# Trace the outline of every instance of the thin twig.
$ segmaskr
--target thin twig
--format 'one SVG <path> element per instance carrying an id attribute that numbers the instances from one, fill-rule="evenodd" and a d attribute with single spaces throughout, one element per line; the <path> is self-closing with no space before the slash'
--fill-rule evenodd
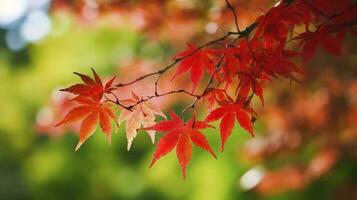
<path id="1" fill-rule="evenodd" d="M 160 94 L 149 96 L 148 96 L 145 98 L 143 98 L 139 101 L 131 105 L 127 106 L 127 109 L 131 110 L 131 109 L 140 104 L 149 100 L 160 97 L 168 95 L 173 94 L 183 93 L 196 98 L 200 98 L 200 95 L 197 95 L 189 92 L 183 89 L 178 89 L 180 90 L 175 90 Z"/>
<path id="2" fill-rule="evenodd" d="M 196 99 L 187 107 L 182 111 L 182 117 L 184 118 L 185 113 L 190 109 L 193 109 L 198 101 L 201 99 L 206 92 L 210 85 L 213 83 L 214 77 L 215 74 L 221 65 L 222 62 L 224 58 L 224 56 L 222 56 L 217 64 L 216 63 L 215 69 L 211 76 L 210 75 L 210 79 L 207 85 L 200 95 L 196 97 Z"/>
<path id="3" fill-rule="evenodd" d="M 230 9 L 234 16 L 234 20 L 236 28 L 238 33 L 241 33 L 238 23 L 237 16 L 237 14 L 234 8 L 230 3 L 229 0 L 225 0 L 227 7 Z"/>
<path id="4" fill-rule="evenodd" d="M 189 54 L 179 58 L 177 58 L 171 63 L 162 69 L 155 72 L 149 73 L 135 79 L 126 83 L 120 83 L 115 86 L 118 87 L 122 87 L 130 85 L 147 78 L 155 75 L 159 75 L 162 74 L 174 66 L 181 61 L 193 55 L 197 52 L 206 47 L 222 41 L 228 37 L 232 35 L 238 35 L 241 33 L 233 32 L 227 32 L 226 34 L 219 38 L 206 43 L 200 46 Z"/>

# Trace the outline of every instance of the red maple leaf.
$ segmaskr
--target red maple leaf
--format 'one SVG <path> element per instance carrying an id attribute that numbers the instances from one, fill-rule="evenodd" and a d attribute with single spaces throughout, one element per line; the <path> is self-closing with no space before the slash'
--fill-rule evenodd
<path id="1" fill-rule="evenodd" d="M 251 58 L 244 47 L 240 45 L 236 46 L 238 47 L 229 47 L 222 49 L 216 50 L 216 54 L 220 56 L 218 57 L 223 57 L 223 61 L 219 69 L 218 68 L 218 73 L 214 73 L 217 75 L 215 77 L 219 82 L 222 81 L 226 82 L 226 86 L 227 86 L 234 80 L 232 80 L 238 72 L 239 73 L 248 71 L 248 64 Z M 223 80 L 220 80 L 220 79 L 216 77 L 220 75 L 223 74 Z"/>
<path id="2" fill-rule="evenodd" d="M 101 78 L 98 75 L 92 67 L 92 70 L 94 78 L 94 79 L 86 75 L 75 72 L 73 73 L 77 75 L 82 79 L 83 83 L 81 84 L 76 84 L 64 89 L 59 90 L 75 94 L 76 95 L 85 96 L 90 97 L 97 101 L 101 100 L 102 97 L 104 93 L 108 93 L 112 92 L 115 88 L 112 85 L 114 81 L 115 77 L 111 79 L 103 86 Z"/>
<path id="3" fill-rule="evenodd" d="M 241 104 L 227 103 L 229 104 L 222 105 L 214 110 L 206 117 L 205 122 L 209 123 L 210 122 L 215 121 L 221 118 L 222 118 L 220 124 L 221 146 L 221 152 L 222 150 L 223 152 L 226 141 L 231 134 L 234 127 L 235 122 L 235 118 L 237 120 L 239 124 L 253 136 L 254 136 L 253 127 L 249 116 L 248 113 L 249 110 L 243 108 Z"/>
<path id="4" fill-rule="evenodd" d="M 251 89 L 253 93 L 259 97 L 262 104 L 264 107 L 264 102 L 263 91 L 264 81 L 259 81 L 254 78 L 252 78 L 253 76 L 242 75 L 240 78 L 239 90 L 238 97 L 238 102 L 241 102 L 239 103 L 244 104 L 246 101 L 248 97 L 248 96 Z"/>
<path id="5" fill-rule="evenodd" d="M 264 46 L 269 48 L 277 42 L 281 42 L 286 40 L 290 28 L 294 25 L 302 24 L 304 23 L 307 27 L 311 19 L 311 15 L 310 11 L 307 6 L 301 3 L 294 4 L 288 7 L 283 3 L 281 3 L 277 6 L 272 8 L 264 15 L 256 19 L 257 24 L 258 23 L 256 32 L 253 38 L 259 38 L 262 36 L 264 40 Z"/>
<path id="6" fill-rule="evenodd" d="M 221 89 L 211 88 L 207 88 L 203 94 L 203 101 L 207 102 L 209 108 L 211 111 L 216 102 L 219 102 L 225 99 L 227 95 L 225 90 Z"/>
<path id="7" fill-rule="evenodd" d="M 171 151 L 176 147 L 176 152 L 179 163 L 180 163 L 184 179 L 186 175 L 186 169 L 192 155 L 192 147 L 191 143 L 192 141 L 195 145 L 208 152 L 215 158 L 217 157 L 211 148 L 206 138 L 202 133 L 197 130 L 202 129 L 209 127 L 213 127 L 201 121 L 195 121 L 194 118 L 184 123 L 174 112 L 170 112 L 171 120 L 166 120 L 152 126 L 144 128 L 144 130 L 152 130 L 164 132 L 168 132 L 158 141 L 157 147 L 152 160 L 150 167 L 160 158 L 165 155 Z"/>
<path id="8" fill-rule="evenodd" d="M 341 53 L 340 44 L 339 40 L 335 37 L 329 34 L 324 28 L 320 28 L 320 29 L 314 32 L 308 31 L 304 33 L 300 34 L 301 35 L 297 38 L 304 40 L 304 45 L 302 51 L 302 56 L 304 61 L 308 61 L 309 60 L 313 57 L 316 52 L 320 44 L 326 51 L 332 55 L 340 55 Z"/>
<path id="9" fill-rule="evenodd" d="M 63 124 L 76 122 L 82 120 L 80 127 L 80 139 L 77 145 L 75 150 L 78 150 L 83 143 L 93 134 L 97 126 L 98 120 L 102 130 L 106 135 L 110 144 L 111 142 L 111 131 L 112 133 L 111 118 L 116 122 L 116 117 L 108 104 L 103 104 L 96 101 L 91 98 L 82 96 L 76 96 L 73 100 L 80 104 L 68 112 L 65 118 L 54 126 L 59 126 Z"/>
<path id="10" fill-rule="evenodd" d="M 214 63 L 209 55 L 212 54 L 211 50 L 206 49 L 202 50 L 203 49 L 197 49 L 197 47 L 192 44 L 187 43 L 188 48 L 189 49 L 181 53 L 174 57 L 174 59 L 177 59 L 185 57 L 178 65 L 178 67 L 176 73 L 172 79 L 172 80 L 176 78 L 178 76 L 188 71 L 191 71 L 191 79 L 193 83 L 193 93 L 196 87 L 203 77 L 205 70 L 209 73 L 213 73 L 214 67 Z"/>

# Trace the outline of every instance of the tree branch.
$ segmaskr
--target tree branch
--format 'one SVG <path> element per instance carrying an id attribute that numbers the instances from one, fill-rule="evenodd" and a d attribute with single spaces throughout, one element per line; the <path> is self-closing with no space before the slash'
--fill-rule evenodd
<path id="1" fill-rule="evenodd" d="M 238 23 L 237 14 L 234 8 L 230 3 L 229 0 L 225 0 L 227 6 L 231 11 L 234 17 L 234 20 L 236 28 L 238 33 L 241 33 Z"/>

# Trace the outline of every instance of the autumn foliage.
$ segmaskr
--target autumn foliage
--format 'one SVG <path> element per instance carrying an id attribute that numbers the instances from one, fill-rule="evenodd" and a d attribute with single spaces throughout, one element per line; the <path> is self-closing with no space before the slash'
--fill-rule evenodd
<path id="1" fill-rule="evenodd" d="M 154 144 L 156 135 L 160 136 L 150 167 L 160 158 L 176 148 L 177 157 L 182 169 L 183 177 L 185 177 L 187 166 L 192 156 L 192 144 L 208 152 L 214 157 L 216 156 L 201 130 L 212 127 L 211 122 L 220 120 L 219 130 L 221 141 L 221 151 L 223 151 L 236 122 L 248 133 L 254 136 L 254 122 L 257 116 L 252 105 L 252 98 L 257 97 L 264 106 L 264 89 L 265 85 L 275 79 L 287 79 L 291 81 L 298 81 L 298 77 L 304 74 L 303 65 L 311 59 L 320 48 L 334 56 L 342 55 L 341 43 L 347 33 L 357 34 L 355 28 L 357 17 L 357 6 L 348 0 L 340 0 L 338 4 L 331 0 L 285 0 L 273 7 L 244 29 L 238 27 L 239 13 L 235 12 L 229 1 L 225 1 L 230 9 L 235 19 L 235 30 L 201 45 L 187 43 L 187 49 L 173 57 L 173 62 L 158 71 L 140 76 L 135 80 L 125 83 L 120 83 L 120 78 L 112 78 L 105 84 L 93 69 L 93 78 L 83 74 L 76 73 L 81 79 L 83 83 L 73 85 L 61 91 L 72 93 L 75 97 L 71 100 L 77 104 L 57 125 L 81 121 L 80 138 L 76 151 L 92 135 L 98 123 L 110 143 L 113 122 L 118 126 L 125 121 L 125 129 L 128 141 L 128 151 L 139 130 L 146 130 Z M 151 99 L 158 98 L 177 93 L 186 94 L 194 99 L 192 103 L 182 111 L 181 118 L 171 110 L 169 121 L 162 111 L 152 103 Z M 119 88 L 134 84 L 149 77 L 156 77 L 155 88 L 151 96 L 138 96 L 133 90 L 131 99 L 124 99 L 112 92 Z M 158 91 L 160 78 L 170 69 L 176 67 L 176 73 L 170 80 L 175 82 L 177 77 L 189 76 L 192 82 L 192 90 L 179 89 L 164 93 Z M 202 121 L 196 119 L 195 114 L 190 120 L 184 120 L 187 112 L 195 109 L 195 105 L 200 103 L 210 111 Z M 165 119 L 157 122 L 156 116 L 160 116 Z M 117 109 L 121 110 L 120 116 L 116 116 Z"/>

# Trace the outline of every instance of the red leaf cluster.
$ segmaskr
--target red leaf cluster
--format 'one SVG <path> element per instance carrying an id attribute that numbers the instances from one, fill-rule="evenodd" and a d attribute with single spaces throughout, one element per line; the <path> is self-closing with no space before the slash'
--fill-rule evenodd
<path id="1" fill-rule="evenodd" d="M 332 55 L 342 55 L 341 44 L 347 32 L 355 32 L 354 27 L 357 16 L 357 7 L 349 0 L 340 0 L 337 7 L 333 1 L 311 0 L 284 0 L 269 10 L 244 30 L 240 30 L 238 22 L 235 21 L 236 32 L 229 32 L 224 36 L 199 46 L 188 43 L 188 49 L 174 56 L 174 62 L 158 71 L 144 75 L 130 82 L 113 86 L 114 77 L 104 85 L 93 69 L 94 80 L 86 75 L 74 73 L 82 78 L 83 83 L 74 85 L 62 90 L 77 95 L 74 99 L 79 105 L 69 112 L 67 116 L 57 125 L 81 120 L 80 141 L 76 149 L 91 135 L 99 121 L 103 131 L 110 141 L 111 119 L 117 120 L 108 103 L 124 109 L 120 118 L 120 122 L 127 120 L 126 126 L 129 148 L 132 141 L 141 125 L 148 126 L 142 129 L 149 131 L 152 141 L 154 137 L 152 130 L 166 133 L 159 141 L 151 165 L 176 147 L 176 152 L 184 177 L 186 176 L 186 169 L 192 155 L 192 143 L 215 156 L 205 137 L 199 130 L 211 127 L 208 123 L 220 120 L 221 151 L 223 151 L 226 143 L 233 130 L 236 120 L 241 127 L 254 136 L 253 123 L 257 117 L 251 102 L 256 95 L 264 106 L 264 87 L 266 83 L 278 78 L 288 79 L 292 81 L 297 81 L 296 75 L 304 73 L 299 64 L 300 59 L 304 63 L 313 57 L 320 46 Z M 149 102 L 152 98 L 156 98 L 178 93 L 183 93 L 195 99 L 191 105 L 183 110 L 183 114 L 191 108 L 195 108 L 196 102 L 203 102 L 211 110 L 204 121 L 197 121 L 193 118 L 184 123 L 175 113 L 171 112 L 171 120 L 165 120 L 155 124 L 155 115 L 162 115 L 160 110 L 154 108 Z M 154 84 L 155 88 L 154 95 L 143 97 L 135 96 L 130 105 L 126 105 L 112 92 L 118 88 L 130 85 L 152 76 L 158 76 Z M 176 73 L 171 81 L 189 71 L 193 87 L 192 93 L 182 89 L 159 94 L 158 88 L 160 77 L 169 69 L 177 65 Z M 201 93 L 194 93 L 204 78 L 205 72 L 209 78 L 208 83 Z M 227 6 L 231 8 L 231 5 L 227 2 Z M 232 9 L 234 16 L 236 16 L 234 9 Z M 150 112 L 145 111 L 150 107 Z M 107 95 L 112 95 L 110 99 Z"/>
<path id="2" fill-rule="evenodd" d="M 188 43 L 187 45 L 189 49 L 181 53 L 174 57 L 174 59 L 177 59 L 184 58 L 178 65 L 176 73 L 172 80 L 177 76 L 178 76 L 188 71 L 190 71 L 191 75 L 191 79 L 193 83 L 194 86 L 192 91 L 194 92 L 196 87 L 202 79 L 205 71 L 206 71 L 211 74 L 212 73 L 214 68 L 213 61 L 209 55 L 213 52 L 208 49 L 202 50 L 193 45 Z"/>

